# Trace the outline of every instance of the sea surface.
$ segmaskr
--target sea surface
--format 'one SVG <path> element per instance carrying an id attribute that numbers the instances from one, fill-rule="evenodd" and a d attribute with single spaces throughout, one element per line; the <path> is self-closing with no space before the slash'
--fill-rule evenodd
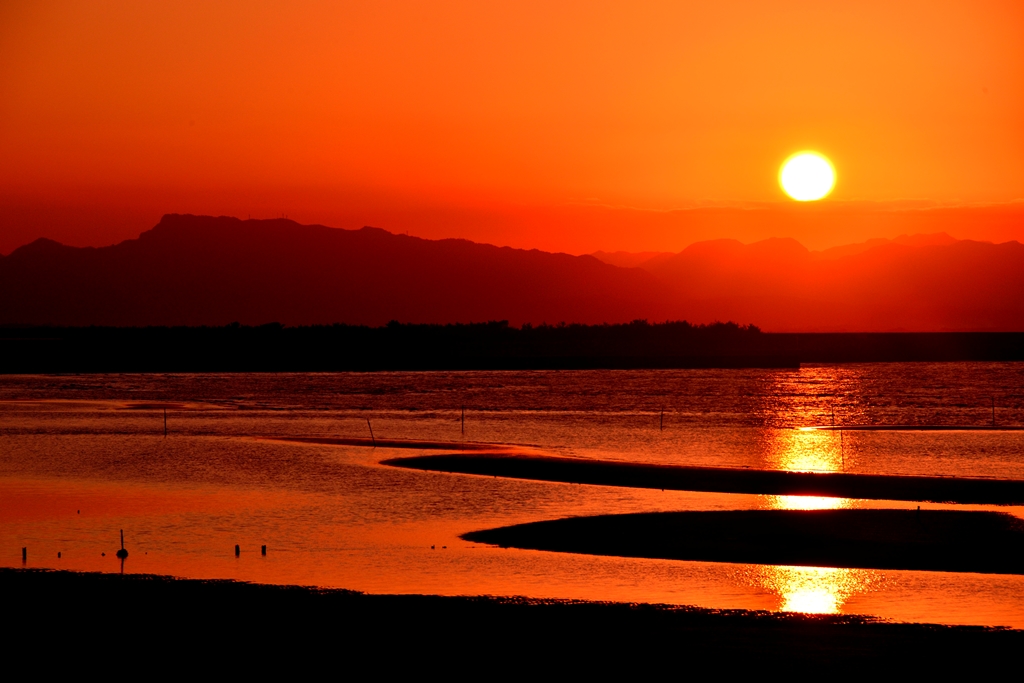
<path id="1" fill-rule="evenodd" d="M 666 510 L 861 507 L 916 507 L 916 503 L 821 498 L 678 492 L 561 484 L 409 470 L 379 465 L 382 459 L 421 454 L 417 450 L 291 443 L 293 437 L 351 437 L 434 441 L 467 442 L 512 444 L 540 453 L 627 461 L 764 468 L 1024 479 L 1024 430 L 1024 383 L 1024 364 L 1005 363 L 812 365 L 795 370 L 558 371 L 290 374 L 145 374 L 0 376 L 0 565 L 24 566 L 339 587 L 378 593 L 480 594 L 697 605 L 707 607 L 860 614 L 893 620 L 1024 628 L 1024 576 L 800 567 L 619 558 L 495 548 L 459 540 L 464 532 L 504 525 L 579 515 Z M 836 424 L 990 426 L 989 430 L 817 432 L 806 427 Z M 129 557 L 123 564 L 115 556 L 122 528 Z M 1021 507 L 959 506 L 995 510 L 1024 517 Z"/>

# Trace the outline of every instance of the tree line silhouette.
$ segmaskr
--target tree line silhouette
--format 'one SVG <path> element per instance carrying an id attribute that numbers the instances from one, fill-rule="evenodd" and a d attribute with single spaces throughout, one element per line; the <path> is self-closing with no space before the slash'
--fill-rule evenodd
<path id="1" fill-rule="evenodd" d="M 609 369 L 737 367 L 794 368 L 805 362 L 1024 360 L 1024 333 L 764 333 L 757 326 L 732 323 L 693 324 L 683 321 L 656 323 L 638 320 L 624 324 L 554 324 L 511 326 L 507 321 L 461 324 L 405 324 L 394 322 L 378 327 L 345 324 L 289 327 L 277 323 L 255 326 L 233 324 L 217 327 L 56 327 L 0 328 L 0 372 L 330 371 L 514 369 Z"/>

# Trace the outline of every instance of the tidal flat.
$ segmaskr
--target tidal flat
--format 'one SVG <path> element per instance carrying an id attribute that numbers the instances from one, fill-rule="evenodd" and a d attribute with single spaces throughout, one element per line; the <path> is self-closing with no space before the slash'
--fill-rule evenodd
<path id="1" fill-rule="evenodd" d="M 818 566 L 627 557 L 509 548 L 463 539 L 468 532 L 576 517 L 657 513 L 873 509 L 1003 513 L 1024 519 L 1024 506 L 1012 505 L 925 503 L 839 496 L 708 492 L 521 479 L 393 467 L 381 463 L 408 455 L 529 455 L 583 462 L 760 471 L 787 477 L 811 474 L 991 481 L 1024 479 L 1024 431 L 1002 430 L 832 432 L 812 427 L 836 424 L 991 425 L 994 401 L 997 425 L 1024 425 L 1024 367 L 1013 363 L 907 363 L 734 370 L 329 373 L 117 374 L 0 376 L 0 566 L 259 583 L 352 590 L 377 595 L 520 596 L 524 599 L 659 604 L 702 609 L 869 618 L 915 623 L 1024 628 L 1024 575 Z M 122 565 L 116 557 L 122 528 L 129 556 Z"/>

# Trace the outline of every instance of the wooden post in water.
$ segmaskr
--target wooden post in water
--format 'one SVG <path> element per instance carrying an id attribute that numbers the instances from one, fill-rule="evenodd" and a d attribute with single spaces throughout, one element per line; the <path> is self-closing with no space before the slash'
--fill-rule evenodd
<path id="1" fill-rule="evenodd" d="M 234 548 L 234 552 L 236 558 L 240 556 L 240 547 L 237 543 Z"/>
<path id="2" fill-rule="evenodd" d="M 664 428 L 664 408 L 661 409 L 659 427 L 662 432 Z"/>
<path id="3" fill-rule="evenodd" d="M 22 560 L 23 564 L 27 562 L 27 547 L 23 547 L 22 550 Z"/>
<path id="4" fill-rule="evenodd" d="M 261 554 L 262 556 L 266 556 L 267 552 L 267 547 L 265 544 L 261 546 Z"/>
<path id="5" fill-rule="evenodd" d="M 372 426 L 369 419 L 367 417 L 367 422 L 371 436 L 371 440 L 374 448 L 376 447 L 375 438 L 373 433 Z"/>
<path id="6" fill-rule="evenodd" d="M 163 410 L 164 433 L 164 438 L 166 438 L 168 433 L 167 426 L 167 411 L 166 406 Z"/>

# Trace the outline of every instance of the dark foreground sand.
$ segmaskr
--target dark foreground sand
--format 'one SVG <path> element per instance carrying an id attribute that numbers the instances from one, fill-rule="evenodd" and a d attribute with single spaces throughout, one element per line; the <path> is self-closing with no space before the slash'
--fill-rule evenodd
<path id="1" fill-rule="evenodd" d="M 803 511 L 773 510 L 705 511 L 604 515 L 537 522 L 464 534 L 463 539 L 507 547 L 616 556 L 784 565 L 1024 574 L 1024 522 L 1010 515 L 990 512 L 939 510 L 934 511 L 853 509 Z"/>
<path id="2" fill-rule="evenodd" d="M 345 591 L 256 585 L 224 581 L 177 580 L 166 577 L 0 569 L 0 586 L 6 635 L 1 642 L 5 668 L 10 674 L 25 664 L 38 674 L 67 669 L 112 677 L 161 675 L 177 669 L 202 678 L 216 672 L 317 671 L 318 677 L 381 676 L 398 673 L 435 677 L 488 677 L 661 672 L 668 676 L 755 674 L 777 676 L 796 672 L 838 675 L 939 671 L 949 674 L 955 666 L 976 674 L 1014 663 L 1024 644 L 1024 631 L 882 623 L 854 617 L 826 617 L 607 603 L 539 601 L 506 598 L 367 595 Z"/>
<path id="3" fill-rule="evenodd" d="M 775 495 L 801 495 L 882 500 L 920 501 L 967 504 L 1024 505 L 1024 481 L 970 478 L 878 475 L 662 465 L 535 455 L 467 454 L 445 454 L 386 459 L 382 464 L 404 468 L 582 484 L 677 490 Z"/>

